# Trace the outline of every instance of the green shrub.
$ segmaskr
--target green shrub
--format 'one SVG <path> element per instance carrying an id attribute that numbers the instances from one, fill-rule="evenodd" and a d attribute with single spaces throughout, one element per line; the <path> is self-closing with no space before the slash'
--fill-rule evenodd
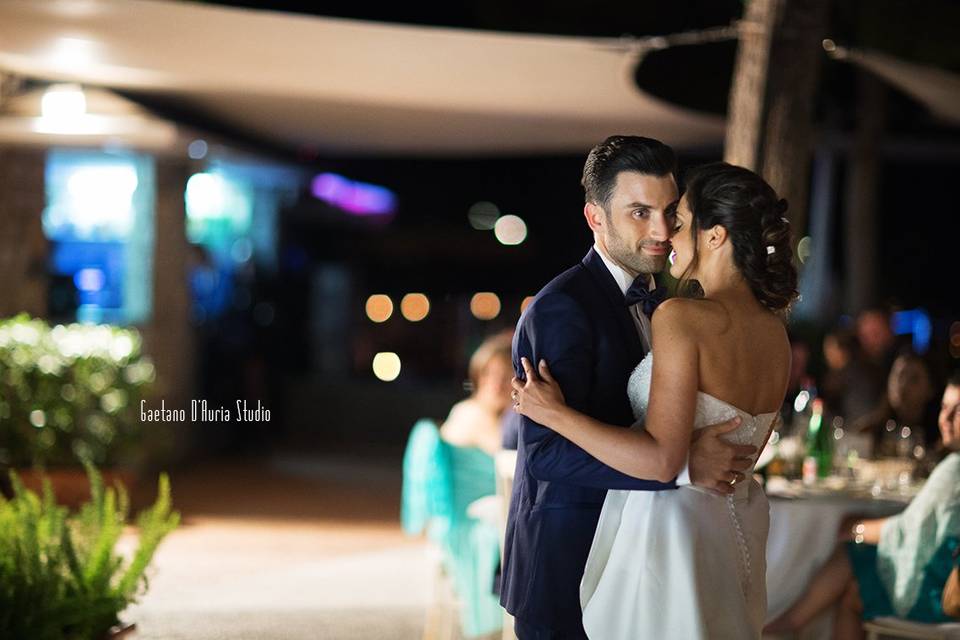
<path id="1" fill-rule="evenodd" d="M 104 325 L 59 325 L 52 327 L 45 321 L 22 315 L 0 321 L 0 466 L 16 467 L 74 465 L 79 460 L 101 465 L 112 465 L 122 462 L 134 463 L 138 452 L 140 403 L 155 375 L 152 363 L 141 355 L 141 340 L 137 331 Z"/>
<path id="2" fill-rule="evenodd" d="M 179 513 L 171 511 L 169 478 L 161 473 L 156 502 L 138 515 L 139 545 L 132 557 L 126 560 L 114 551 L 129 512 L 128 496 L 121 483 L 112 488 L 104 488 L 101 475 L 88 463 L 87 470 L 91 488 L 91 499 L 73 515 L 56 503 L 49 481 L 45 481 L 42 497 L 24 487 L 15 472 L 9 473 L 15 494 L 8 500 L 0 496 L 0 638 L 40 640 L 100 640 L 118 621 L 118 614 L 147 589 L 146 570 L 161 540 L 179 524 Z"/>

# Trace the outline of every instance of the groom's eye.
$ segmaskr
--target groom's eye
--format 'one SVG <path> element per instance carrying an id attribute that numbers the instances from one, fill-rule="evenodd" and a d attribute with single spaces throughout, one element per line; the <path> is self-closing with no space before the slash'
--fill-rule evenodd
<path id="1" fill-rule="evenodd" d="M 649 209 L 642 208 L 634 211 L 633 214 L 636 217 L 644 218 L 649 217 L 650 213 Z"/>

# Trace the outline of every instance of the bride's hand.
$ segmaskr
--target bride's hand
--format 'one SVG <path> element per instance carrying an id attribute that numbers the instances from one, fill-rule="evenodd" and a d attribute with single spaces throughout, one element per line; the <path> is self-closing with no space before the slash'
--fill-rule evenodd
<path id="1" fill-rule="evenodd" d="M 551 418 L 556 410 L 565 406 L 565 400 L 559 385 L 552 376 L 545 361 L 541 360 L 539 366 L 539 375 L 527 358 L 521 358 L 521 362 L 525 372 L 526 382 L 524 383 L 515 377 L 511 380 L 513 405 L 515 411 L 545 426 L 550 427 Z"/>

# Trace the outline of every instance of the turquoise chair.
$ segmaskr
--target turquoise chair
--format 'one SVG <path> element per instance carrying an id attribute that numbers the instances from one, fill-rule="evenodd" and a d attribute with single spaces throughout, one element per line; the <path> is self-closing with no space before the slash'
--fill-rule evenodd
<path id="1" fill-rule="evenodd" d="M 495 524 L 469 517 L 467 507 L 478 498 L 496 494 L 496 483 L 493 457 L 479 449 L 454 446 L 442 440 L 436 422 L 422 418 L 413 426 L 404 455 L 401 518 L 402 529 L 409 535 L 424 535 L 439 549 L 444 573 L 450 580 L 457 600 L 461 631 L 468 638 L 494 633 L 501 628 L 503 611 L 492 591 L 494 576 L 499 560 L 499 532 Z"/>

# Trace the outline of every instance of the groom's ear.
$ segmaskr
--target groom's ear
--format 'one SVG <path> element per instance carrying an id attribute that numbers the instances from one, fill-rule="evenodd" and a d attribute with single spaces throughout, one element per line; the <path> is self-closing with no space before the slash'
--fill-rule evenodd
<path id="1" fill-rule="evenodd" d="M 605 218 L 605 214 L 603 208 L 598 204 L 591 202 L 587 202 L 584 207 L 583 212 L 588 225 L 592 231 L 596 231 L 602 228 Z"/>

